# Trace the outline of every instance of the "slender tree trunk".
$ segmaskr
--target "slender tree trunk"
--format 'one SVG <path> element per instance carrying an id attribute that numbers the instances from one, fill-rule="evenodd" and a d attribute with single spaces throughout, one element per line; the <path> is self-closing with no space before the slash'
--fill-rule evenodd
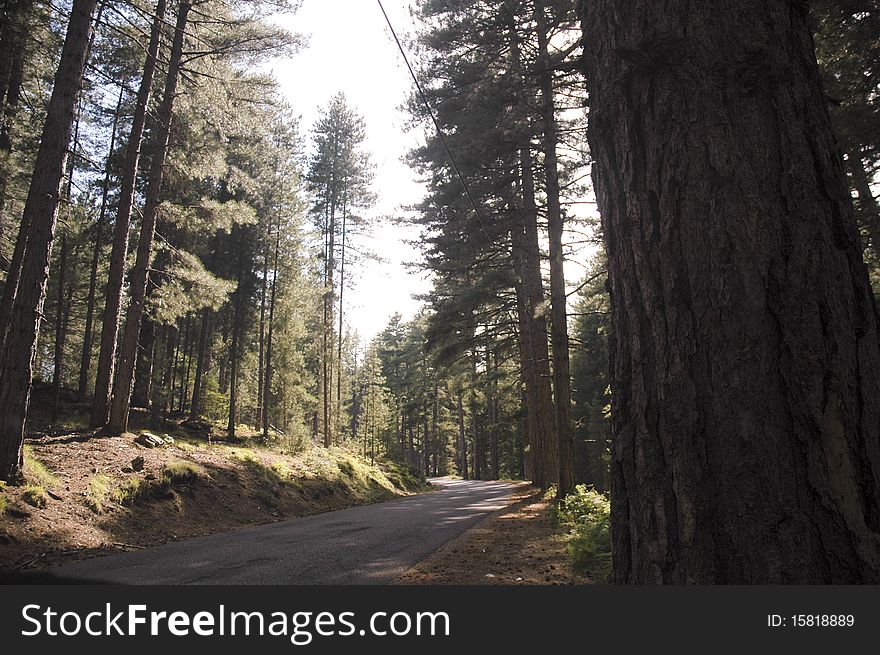
<path id="1" fill-rule="evenodd" d="M 486 359 L 487 361 L 487 373 L 490 376 L 487 384 L 488 392 L 488 396 L 487 401 L 489 413 L 489 448 L 490 470 L 490 479 L 494 480 L 498 480 L 500 476 L 499 451 L 498 420 L 497 387 L 497 354 L 493 355 L 491 349 L 487 347 Z"/>
<path id="2" fill-rule="evenodd" d="M 66 231 L 62 231 L 59 259 L 56 304 L 54 358 L 53 367 L 53 401 L 51 415 L 52 421 L 57 421 L 60 410 L 60 401 L 63 372 L 64 351 L 67 316 L 65 298 L 65 285 L 67 281 L 68 251 L 68 241 Z M 69 187 L 68 189 L 68 201 L 69 199 Z"/>
<path id="3" fill-rule="evenodd" d="M 880 348 L 877 313 L 816 63 L 807 3 L 748 0 L 676 9 L 677 5 L 643 0 L 593 0 L 582 5 L 595 184 L 608 252 L 612 312 L 611 361 L 613 397 L 612 517 L 614 576 L 617 583 L 877 583 L 880 579 Z"/>
<path id="4" fill-rule="evenodd" d="M 12 320 L 13 314 L 12 310 L 19 285 L 23 262 L 27 248 L 31 225 L 26 217 L 22 216 L 6 279 L 4 283 L 2 298 L 0 302 L 0 344 L 4 343 L 8 335 Z"/>
<path id="5" fill-rule="evenodd" d="M 239 360 L 239 355 L 241 336 L 241 325 L 243 321 L 243 294 L 240 290 L 242 278 L 242 258 L 240 250 L 237 256 L 237 275 L 236 280 L 238 284 L 239 290 L 235 292 L 233 303 L 233 319 L 229 366 L 230 373 L 229 388 L 229 411 L 227 429 L 228 435 L 234 438 L 236 427 Z"/>
<path id="6" fill-rule="evenodd" d="M 107 429 L 109 434 L 121 434 L 127 430 L 129 405 L 137 344 L 143 312 L 158 209 L 160 201 L 164 164 L 167 153 L 172 116 L 182 57 L 184 36 L 191 4 L 187 2 L 180 2 L 164 92 L 157 116 L 155 149 L 153 156 L 147 189 L 135 264 L 131 275 L 130 300 L 120 354 L 118 371 L 114 381 L 114 390 Z"/>
<path id="7" fill-rule="evenodd" d="M 6 227 L 5 210 L 8 186 L 12 171 L 10 159 L 14 150 L 15 130 L 20 103 L 25 61 L 27 54 L 27 38 L 28 23 L 33 7 L 33 0 L 20 0 L 6 3 L 0 38 L 0 240 L 2 240 Z M 11 301 L 0 304 L 0 312 L 7 312 L 11 307 Z M 1 336 L 6 330 L 0 332 Z"/>
<path id="8" fill-rule="evenodd" d="M 463 395 L 460 390 L 457 395 L 457 404 L 459 428 L 458 446 L 459 462 L 459 472 L 463 479 L 469 480 L 468 461 L 468 456 L 467 441 L 465 433 L 465 423 L 463 407 Z"/>
<path id="9" fill-rule="evenodd" d="M 197 421 L 200 417 L 203 411 L 203 397 L 204 393 L 203 389 L 204 377 L 207 366 L 207 355 L 211 339 L 210 320 L 213 313 L 211 309 L 205 308 L 202 312 L 201 326 L 199 332 L 199 342 L 191 406 L 189 416 L 189 421 Z"/>
<path id="10" fill-rule="evenodd" d="M 165 325 L 158 327 L 156 340 L 157 346 L 156 351 L 157 355 L 153 370 L 156 377 L 152 382 L 150 425 L 152 429 L 159 430 L 164 429 L 167 419 L 169 405 L 172 400 L 171 391 L 171 383 L 173 363 L 172 359 L 175 349 L 174 329 L 170 326 Z"/>
<path id="11" fill-rule="evenodd" d="M 184 350 L 185 360 L 182 390 L 178 410 L 181 414 L 186 411 L 189 400 L 189 392 L 190 376 L 192 369 L 192 364 L 196 339 L 195 332 L 195 319 L 191 316 L 187 316 L 187 330 Z"/>
<path id="12" fill-rule="evenodd" d="M 271 396 L 272 364 L 274 329 L 274 321 L 276 302 L 277 285 L 279 272 L 279 263 L 281 228 L 279 224 L 275 244 L 273 268 L 273 277 L 269 310 L 268 330 L 265 369 L 265 377 L 263 383 L 263 412 L 262 419 L 263 439 L 268 441 L 269 421 L 269 403 Z"/>
<path id="13" fill-rule="evenodd" d="M 529 471 L 533 484 L 545 488 L 557 480 L 557 435 L 548 351 L 548 331 L 544 305 L 545 295 L 541 264 L 541 252 L 534 173 L 534 160 L 531 143 L 533 130 L 529 115 L 520 116 L 519 175 L 517 181 L 521 204 L 511 229 L 514 265 L 521 283 L 521 299 L 518 292 L 518 303 L 523 310 L 519 318 L 522 343 L 526 346 L 525 359 L 523 370 L 526 389 L 529 433 Z M 511 69 L 519 79 L 523 79 L 519 35 L 512 15 L 509 32 Z"/>
<path id="14" fill-rule="evenodd" d="M 131 130 L 120 180 L 120 191 L 106 288 L 99 356 L 96 374 L 95 391 L 90 421 L 91 427 L 99 427 L 107 424 L 110 415 L 111 393 L 114 383 L 114 372 L 122 302 L 122 293 L 128 249 L 129 230 L 139 168 L 141 149 L 156 67 L 166 9 L 167 0 L 157 0 L 144 69 L 136 101 Z M 127 423 L 127 419 L 116 423 Z"/>
<path id="15" fill-rule="evenodd" d="M 345 265 L 347 229 L 347 210 L 346 201 L 343 199 L 342 214 L 341 248 L 340 259 L 339 303 L 338 332 L 337 355 L 336 361 L 337 365 L 336 406 L 337 414 L 341 416 L 341 395 L 343 363 L 342 357 L 343 341 L 343 328 L 344 310 L 343 303 L 345 279 Z"/>
<path id="16" fill-rule="evenodd" d="M 571 420 L 571 402 L 569 352 L 567 316 L 567 292 L 565 283 L 563 238 L 564 226 L 561 206 L 557 151 L 558 140 L 552 68 L 549 53 L 549 39 L 543 0 L 537 0 L 535 4 L 535 17 L 538 40 L 538 66 L 540 70 L 541 104 L 543 115 L 543 148 L 550 258 L 551 302 L 551 338 L 553 358 L 553 384 L 557 442 L 558 497 L 563 498 L 573 490 L 573 434 Z"/>
<path id="17" fill-rule="evenodd" d="M 125 91 L 125 85 L 120 85 L 120 89 L 111 132 L 111 139 L 105 164 L 105 172 L 102 187 L 102 193 L 99 216 L 96 225 L 93 253 L 90 271 L 89 284 L 86 306 L 86 316 L 78 384 L 78 395 L 80 399 L 85 399 L 88 387 L 89 375 L 91 367 L 94 325 L 94 313 L 96 301 L 98 270 L 101 258 L 110 186 L 110 160 L 115 150 L 119 124 Z"/>
<path id="18" fill-rule="evenodd" d="M 92 18 L 97 0 L 74 0 L 62 53 L 51 96 L 23 216 L 23 224 L 29 225 L 27 249 L 22 261 L 21 272 L 10 314 L 9 330 L 2 345 L 2 368 L 0 372 L 0 479 L 10 482 L 21 481 L 23 460 L 22 449 L 32 381 L 32 369 L 45 296 L 46 282 L 57 220 L 58 203 L 78 97 L 81 88 Z"/>
<path id="19" fill-rule="evenodd" d="M 258 384 L 257 407 L 255 422 L 255 429 L 261 429 L 263 425 L 263 418 L 264 408 L 263 404 L 264 398 L 263 387 L 265 376 L 264 370 L 265 350 L 265 327 L 267 304 L 269 256 L 268 245 L 263 250 L 263 263 L 262 280 L 260 298 L 260 311 L 258 333 L 258 359 L 257 378 Z"/>
<path id="20" fill-rule="evenodd" d="M 131 402 L 132 407 L 149 408 L 151 400 L 151 388 L 153 381 L 155 338 L 156 324 L 148 318 L 144 318 L 141 326 Z"/>

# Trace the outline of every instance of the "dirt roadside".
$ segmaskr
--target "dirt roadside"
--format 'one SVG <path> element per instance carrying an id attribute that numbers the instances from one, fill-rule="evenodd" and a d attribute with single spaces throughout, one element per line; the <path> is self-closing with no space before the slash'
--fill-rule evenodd
<path id="1" fill-rule="evenodd" d="M 564 532 L 555 522 L 550 501 L 545 499 L 540 491 L 528 486 L 523 486 L 515 492 L 516 503 L 494 514 L 405 573 L 397 582 L 407 585 L 543 585 L 590 584 L 590 579 L 574 573 L 566 549 Z"/>

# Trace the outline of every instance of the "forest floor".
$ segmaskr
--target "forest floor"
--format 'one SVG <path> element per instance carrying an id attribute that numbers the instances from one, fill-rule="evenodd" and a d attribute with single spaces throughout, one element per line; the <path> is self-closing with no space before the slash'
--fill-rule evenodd
<path id="1" fill-rule="evenodd" d="M 152 449 L 134 442 L 139 435 L 132 433 L 117 437 L 101 437 L 90 431 L 67 432 L 63 429 L 33 434 L 26 441 L 26 486 L 0 486 L 0 571 L 12 572 L 47 568 L 64 562 L 157 545 L 176 540 L 386 500 L 426 490 L 427 486 L 401 467 L 383 462 L 374 466 L 345 448 L 310 448 L 301 453 L 286 454 L 255 439 L 207 441 L 175 429 L 171 443 Z"/>
<path id="2" fill-rule="evenodd" d="M 516 493 L 516 503 L 492 515 L 409 570 L 399 580 L 399 584 L 418 585 L 442 584 L 447 585 L 537 585 L 590 584 L 590 579 L 573 571 L 566 547 L 566 536 L 564 530 L 555 520 L 551 501 L 545 498 L 542 492 L 532 487 L 523 486 Z"/>

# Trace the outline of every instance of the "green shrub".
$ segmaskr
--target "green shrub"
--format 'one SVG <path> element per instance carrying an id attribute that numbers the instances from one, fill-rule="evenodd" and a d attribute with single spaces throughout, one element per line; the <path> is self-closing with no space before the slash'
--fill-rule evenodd
<path id="1" fill-rule="evenodd" d="M 557 515 L 561 524 L 568 529 L 568 550 L 572 557 L 575 570 L 588 575 L 595 583 L 609 583 L 611 578 L 611 543 L 610 520 L 610 502 L 604 495 L 583 485 L 578 485 L 573 493 L 562 500 L 557 507 Z"/>

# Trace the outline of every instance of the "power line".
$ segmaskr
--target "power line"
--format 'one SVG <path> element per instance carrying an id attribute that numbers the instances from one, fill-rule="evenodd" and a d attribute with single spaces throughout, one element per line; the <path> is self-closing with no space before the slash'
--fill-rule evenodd
<path id="1" fill-rule="evenodd" d="M 467 183 L 451 151 L 444 133 L 410 62 L 407 54 L 399 38 L 381 1 L 377 0 L 378 4 L 416 87 L 418 93 L 433 123 L 447 155 L 479 222 L 482 229 L 491 242 L 492 238 L 485 224 Z"/>

